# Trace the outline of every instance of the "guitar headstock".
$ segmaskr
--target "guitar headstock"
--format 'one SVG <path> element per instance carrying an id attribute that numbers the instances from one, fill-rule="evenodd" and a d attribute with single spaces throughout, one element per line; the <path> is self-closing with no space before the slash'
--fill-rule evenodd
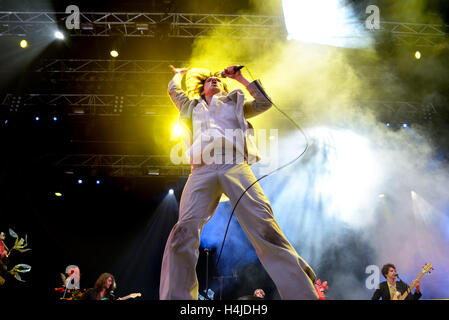
<path id="1" fill-rule="evenodd" d="M 133 298 L 141 297 L 141 293 L 134 293 L 130 294 L 130 297 Z"/>
<path id="2" fill-rule="evenodd" d="M 432 265 L 433 264 L 426 263 L 426 264 L 423 268 L 421 273 L 423 274 L 428 273 L 430 274 L 432 269 L 433 271 L 434 269 Z"/>

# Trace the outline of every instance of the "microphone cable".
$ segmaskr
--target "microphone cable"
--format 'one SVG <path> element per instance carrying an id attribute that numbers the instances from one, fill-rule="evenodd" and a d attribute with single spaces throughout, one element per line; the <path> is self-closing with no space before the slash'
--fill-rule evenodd
<path id="1" fill-rule="evenodd" d="M 259 90 L 270 103 L 283 115 L 301 132 L 304 137 L 305 141 L 305 146 L 303 151 L 296 157 L 292 160 L 285 164 L 262 176 L 255 181 L 245 189 L 245 190 L 238 199 L 235 204 L 232 211 L 226 227 L 224 236 L 217 260 L 215 265 L 214 272 L 217 270 L 220 260 L 229 228 L 231 220 L 234 214 L 236 208 L 241 199 L 252 186 L 263 179 L 284 168 L 292 164 L 302 157 L 308 149 L 309 145 L 309 141 L 307 136 L 303 129 L 287 114 L 276 105 L 267 95 L 264 90 Z M 254 78 L 248 68 L 246 68 L 252 80 L 254 81 Z M 207 292 L 209 288 L 206 288 L 206 294 Z M 257 83 L 256 81 L 256 85 L 259 86 Z"/>

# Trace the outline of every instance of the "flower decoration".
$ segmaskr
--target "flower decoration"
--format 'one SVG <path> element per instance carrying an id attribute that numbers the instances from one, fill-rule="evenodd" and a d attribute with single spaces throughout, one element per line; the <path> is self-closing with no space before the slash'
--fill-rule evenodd
<path id="1" fill-rule="evenodd" d="M 80 300 L 84 294 L 86 290 L 87 289 L 67 289 L 66 286 L 67 278 L 65 274 L 61 273 L 62 286 L 54 289 L 56 292 L 62 294 L 62 297 L 59 298 L 62 300 Z M 75 272 L 72 268 L 67 275 L 70 276 Z"/>
<path id="2" fill-rule="evenodd" d="M 25 238 L 20 238 L 10 227 L 9 231 L 9 235 L 15 239 L 14 245 L 9 250 L 5 242 L 6 238 L 4 232 L 0 232 L 0 286 L 6 282 L 6 278 L 5 278 L 8 274 L 13 276 L 17 280 L 24 282 L 21 277 L 20 273 L 26 273 L 31 271 L 31 266 L 23 263 L 15 265 L 11 270 L 8 270 L 8 261 L 11 254 L 14 250 L 23 253 L 32 249 L 27 248 L 28 244 L 27 239 L 27 235 L 25 235 Z"/>

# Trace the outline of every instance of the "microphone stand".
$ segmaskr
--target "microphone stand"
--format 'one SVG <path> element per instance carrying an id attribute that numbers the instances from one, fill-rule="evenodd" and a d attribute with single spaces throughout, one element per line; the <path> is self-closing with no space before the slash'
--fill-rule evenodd
<path id="1" fill-rule="evenodd" d="M 209 258 L 209 251 L 207 248 L 204 250 L 206 253 L 206 281 L 205 298 L 209 300 L 210 300 L 209 296 L 208 295 L 208 289 L 209 291 L 208 284 L 208 266 L 209 262 L 208 264 Z"/>

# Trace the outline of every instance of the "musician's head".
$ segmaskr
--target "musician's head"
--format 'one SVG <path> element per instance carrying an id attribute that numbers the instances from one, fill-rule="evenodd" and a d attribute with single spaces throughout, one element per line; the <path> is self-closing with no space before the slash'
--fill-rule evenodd
<path id="1" fill-rule="evenodd" d="M 388 280 L 392 280 L 396 278 L 396 268 L 393 264 L 389 263 L 383 266 L 381 270 L 383 276 Z"/>
<path id="2" fill-rule="evenodd" d="M 221 78 L 219 73 L 217 72 L 214 73 L 207 69 L 201 68 L 191 68 L 186 75 L 186 84 L 187 94 L 190 99 L 196 99 L 201 97 L 205 100 L 206 95 L 213 95 L 221 92 L 225 93 L 229 93 L 229 91 L 226 82 Z"/>
<path id="3" fill-rule="evenodd" d="M 207 96 L 211 96 L 218 93 L 228 93 L 228 89 L 226 85 L 220 78 L 215 76 L 211 76 L 203 80 L 202 83 L 201 97 L 204 99 Z"/>
<path id="4" fill-rule="evenodd" d="M 264 290 L 260 289 L 256 289 L 254 292 L 254 296 L 260 298 L 264 299 L 263 298 L 265 297 L 265 293 Z"/>
<path id="5" fill-rule="evenodd" d="M 105 289 L 110 292 L 114 291 L 116 288 L 116 284 L 115 279 L 113 275 L 109 273 L 104 273 L 100 275 L 98 279 L 97 279 L 94 287 L 98 290 Z"/>

